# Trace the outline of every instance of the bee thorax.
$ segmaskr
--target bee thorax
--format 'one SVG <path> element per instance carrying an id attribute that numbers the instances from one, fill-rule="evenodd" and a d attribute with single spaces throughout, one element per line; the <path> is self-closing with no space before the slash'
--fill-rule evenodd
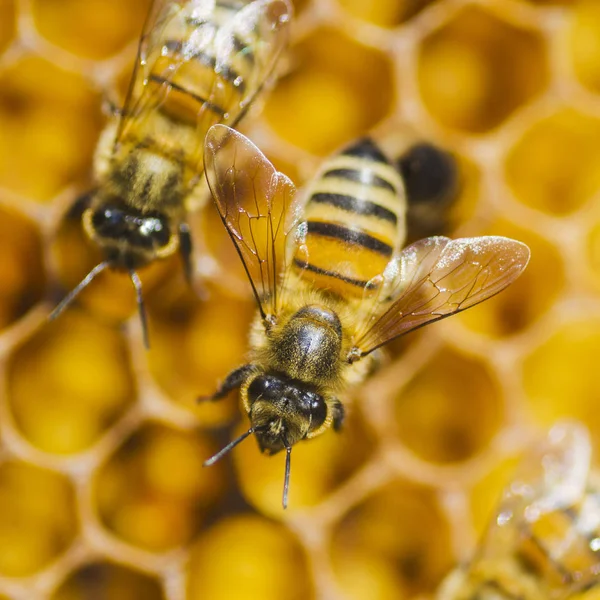
<path id="1" fill-rule="evenodd" d="M 303 308 L 293 315 L 283 327 L 274 340 L 275 356 L 280 368 L 292 378 L 304 381 L 324 381 L 336 379 L 339 360 L 342 344 L 342 332 L 340 320 L 335 313 L 321 306 L 311 305 Z"/>

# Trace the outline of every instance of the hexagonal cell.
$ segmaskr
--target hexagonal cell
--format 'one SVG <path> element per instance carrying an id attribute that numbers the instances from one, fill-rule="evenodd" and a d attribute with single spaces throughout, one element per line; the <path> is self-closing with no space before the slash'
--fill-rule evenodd
<path id="1" fill-rule="evenodd" d="M 326 154 L 370 129 L 390 111 L 394 101 L 392 64 L 386 56 L 377 51 L 360 45 L 337 30 L 323 28 L 314 32 L 292 49 L 294 69 L 280 81 L 267 100 L 265 108 L 265 116 L 273 128 L 285 139 L 316 154 Z M 303 115 L 300 120 L 294 115 Z"/>
<path id="2" fill-rule="evenodd" d="M 576 5 L 571 25 L 569 40 L 570 51 L 575 72 L 579 80 L 593 92 L 600 93 L 600 5 L 594 0 L 580 0 Z"/>
<path id="3" fill-rule="evenodd" d="M 403 482 L 395 482 L 382 489 L 348 513 L 335 527 L 333 532 L 331 554 L 336 577 L 346 596 L 353 600 L 388 600 L 413 597 L 432 593 L 453 562 L 450 535 L 448 525 L 432 491 Z"/>
<path id="4" fill-rule="evenodd" d="M 98 513 L 105 527 L 124 540 L 152 551 L 163 552 L 190 541 L 197 532 L 209 509 L 214 508 L 224 491 L 224 465 L 218 464 L 210 469 L 202 469 L 202 462 L 219 448 L 208 436 L 190 432 L 177 431 L 157 423 L 147 423 L 124 443 L 96 475 L 94 482 L 94 496 Z"/>
<path id="5" fill-rule="evenodd" d="M 4 0 L 0 5 L 0 53 L 2 53 L 14 37 L 16 29 L 16 5 L 14 0 Z"/>
<path id="6" fill-rule="evenodd" d="M 468 459 L 484 448 L 501 426 L 503 417 L 502 399 L 497 383 L 486 367 L 476 359 L 459 354 L 449 349 L 443 349 L 397 394 L 395 404 L 396 425 L 401 442 L 426 461 L 438 463 L 450 463 Z"/>
<path id="7" fill-rule="evenodd" d="M 281 598 L 302 600 L 314 598 L 305 555 L 298 541 L 284 526 L 254 515 L 231 516 L 202 534 L 192 549 L 188 566 L 187 600 L 225 600 L 234 597 L 251 599 L 272 598 Z"/>
<path id="8" fill-rule="evenodd" d="M 596 358 L 600 349 L 600 318 L 589 318 L 584 320 L 567 323 L 557 329 L 549 339 L 523 360 L 523 382 L 527 396 L 527 408 L 537 422 L 548 426 L 561 417 L 565 416 L 579 419 L 590 428 L 592 438 L 597 444 L 600 434 L 600 415 L 597 408 L 600 401 L 600 393 L 596 373 L 597 369 Z"/>
<path id="9" fill-rule="evenodd" d="M 0 278 L 2 285 L 0 291 L 0 329 L 4 328 L 22 316 L 42 298 L 45 281 L 40 234 L 37 227 L 34 223 L 10 209 L 0 207 Z"/>
<path id="10" fill-rule="evenodd" d="M 148 356 L 151 373 L 159 385 L 170 397 L 196 412 L 202 424 L 221 425 L 238 413 L 238 394 L 231 394 L 230 398 L 217 402 L 196 403 L 197 397 L 211 395 L 230 371 L 244 363 L 250 324 L 256 311 L 254 299 L 244 301 L 217 294 L 209 287 L 204 288 L 208 298 L 203 302 L 199 302 L 188 288 L 180 297 L 170 302 L 165 300 L 176 286 L 167 284 L 168 289 L 158 289 L 150 300 L 151 309 L 149 314 L 153 325 L 152 351 Z"/>
<path id="11" fill-rule="evenodd" d="M 512 284 L 498 295 L 469 310 L 453 318 L 461 320 L 468 328 L 493 337 L 504 337 L 518 332 L 524 329 L 550 309 L 565 283 L 564 266 L 558 249 L 547 240 L 505 221 L 498 221 L 486 229 L 485 233 L 491 235 L 502 235 L 524 242 L 531 250 L 531 260 L 523 274 Z"/>
<path id="12" fill-rule="evenodd" d="M 165 598 L 160 582 L 155 578 L 148 575 L 114 563 L 106 562 L 95 562 L 84 566 L 71 573 L 67 578 L 51 596 L 51 600 L 77 600 L 89 598 L 107 598 L 134 600 L 161 600 Z"/>
<path id="13" fill-rule="evenodd" d="M 80 312 L 72 311 L 59 320 L 45 325 L 13 352 L 9 359 L 7 370 L 8 400 L 17 426 L 28 440 L 37 447 L 52 453 L 67 454 L 79 452 L 87 448 L 112 426 L 134 400 L 136 391 L 126 343 L 119 331 L 91 319 Z"/>
<path id="14" fill-rule="evenodd" d="M 56 45 L 76 55 L 93 59 L 101 59 L 106 58 L 117 52 L 140 35 L 145 17 L 150 5 L 149 0 L 135 0 L 124 3 L 113 0 L 93 0 L 83 3 L 73 0 L 32 0 L 31 10 L 38 33 Z"/>
<path id="15" fill-rule="evenodd" d="M 375 442 L 365 428 L 357 413 L 351 407 L 347 407 L 347 417 L 341 432 L 327 431 L 322 435 L 298 444 L 293 449 L 288 511 L 292 512 L 301 508 L 316 505 L 352 475 L 371 456 Z M 261 454 L 256 442 L 253 438 L 232 452 L 240 488 L 245 498 L 261 512 L 280 519 L 283 515 L 281 504 L 284 478 L 285 452 L 272 456 Z M 236 431 L 238 435 L 247 428 L 246 423 Z"/>
<path id="16" fill-rule="evenodd" d="M 373 0 L 369 2 L 364 2 L 364 0 L 339 0 L 343 8 L 351 15 L 379 26 L 388 27 L 394 27 L 406 21 L 437 0 Z"/>
<path id="17" fill-rule="evenodd" d="M 507 181 L 521 202 L 536 209 L 555 215 L 564 215 L 578 209 L 596 193 L 600 190 L 600 150 L 597 141 L 600 131 L 600 120 L 588 116 L 569 108 L 565 108 L 550 117 L 538 122 L 529 129 L 507 156 L 505 168 Z"/>
<path id="18" fill-rule="evenodd" d="M 0 465 L 0 537 L 2 541 L 0 548 L 0 574 L 9 577 L 21 577 L 31 575 L 45 567 L 68 548 L 76 534 L 77 529 L 75 495 L 70 482 L 65 476 L 18 461 L 11 460 Z"/>
<path id="19" fill-rule="evenodd" d="M 58 265 L 61 289 L 54 292 L 53 299 L 57 303 L 72 289 L 97 265 L 105 260 L 100 248 L 85 235 L 79 218 L 72 219 L 65 216 L 53 240 L 52 250 Z M 137 312 L 136 295 L 129 273 L 110 269 L 99 274 L 77 297 L 73 305 L 82 305 L 90 312 L 108 321 L 119 322 L 132 316 Z M 183 280 L 183 273 L 178 255 L 165 260 L 158 260 L 137 272 L 142 282 L 143 296 L 146 303 L 151 298 L 154 288 L 164 281 L 170 274 L 175 273 Z M 153 324 L 151 320 L 148 324 L 151 339 Z"/>
<path id="20" fill-rule="evenodd" d="M 440 29 L 434 32 L 425 39 L 421 47 L 418 61 L 420 90 L 425 104 L 434 117 L 447 126 L 463 130 L 469 133 L 483 133 L 498 126 L 515 110 L 525 104 L 542 91 L 547 84 L 549 78 L 545 44 L 539 32 L 521 28 L 502 20 L 478 6 L 468 6 L 461 10 Z"/>
<path id="21" fill-rule="evenodd" d="M 38 57 L 26 57 L 0 73 L 0 129 L 2 133 L 0 140 L 0 186 L 42 202 L 49 200 L 66 185 L 74 180 L 81 180 L 87 177 L 96 140 L 102 124 L 99 99 L 82 77 L 63 70 Z"/>

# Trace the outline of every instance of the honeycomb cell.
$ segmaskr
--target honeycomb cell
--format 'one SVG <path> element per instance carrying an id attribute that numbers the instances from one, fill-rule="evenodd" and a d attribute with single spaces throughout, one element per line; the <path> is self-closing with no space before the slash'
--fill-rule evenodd
<path id="1" fill-rule="evenodd" d="M 15 35 L 16 15 L 16 8 L 14 0 L 3 0 L 0 4 L 0 13 L 2 17 L 0 20 L 0 53 L 2 53 L 9 44 Z"/>
<path id="2" fill-rule="evenodd" d="M 207 300 L 199 303 L 189 291 L 178 300 L 161 307 L 160 311 L 150 310 L 153 327 L 152 351 L 149 355 L 150 370 L 155 380 L 170 397 L 196 412 L 203 424 L 221 424 L 237 413 L 237 394 L 225 401 L 196 403 L 197 397 L 211 395 L 230 371 L 244 363 L 249 327 L 255 312 L 255 303 L 251 300 L 246 301 L 225 297 L 206 287 Z M 157 289 L 156 298 L 160 302 L 165 296 Z"/>
<path id="3" fill-rule="evenodd" d="M 3 283 L 0 287 L 0 329 L 4 328 L 22 316 L 37 303 L 41 300 L 44 288 L 45 278 L 43 266 L 41 241 L 36 225 L 13 210 L 0 208 L 0 279 Z"/>
<path id="4" fill-rule="evenodd" d="M 265 106 L 265 118 L 282 137 L 296 145 L 317 154 L 326 154 L 368 130 L 389 113 L 394 100 L 392 65 L 385 56 L 378 51 L 361 46 L 337 30 L 323 28 L 314 32 L 291 50 L 293 57 L 293 70 L 282 79 L 270 95 Z"/>
<path id="5" fill-rule="evenodd" d="M 420 48 L 418 61 L 420 90 L 424 104 L 433 115 L 446 126 L 463 130 L 468 133 L 483 133 L 498 126 L 512 113 L 542 91 L 548 80 L 548 70 L 545 45 L 541 36 L 538 32 L 515 26 L 476 6 L 466 6 L 441 28 L 427 37 Z"/>
<path id="6" fill-rule="evenodd" d="M 18 461 L 9 460 L 0 465 L 0 575 L 10 577 L 21 577 L 31 575 L 46 566 L 67 549 L 76 534 L 77 529 L 75 496 L 69 480 L 63 475 Z"/>
<path id="7" fill-rule="evenodd" d="M 96 139 L 102 124 L 99 99 L 82 77 L 63 70 L 38 57 L 25 57 L 0 74 L 0 129 L 2 133 L 0 140 L 0 185 L 41 202 L 46 202 L 71 181 L 84 179 L 88 171 Z"/>
<path id="8" fill-rule="evenodd" d="M 196 544 L 192 547 L 188 569 L 187 600 L 225 600 L 231 598 L 243 598 L 247 600 L 258 600 L 284 598 L 291 600 L 309 600 L 314 597 L 311 581 L 308 572 L 306 558 L 298 542 L 287 529 L 260 516 L 245 515 L 233 516 L 217 524 L 202 534 Z"/>
<path id="9" fill-rule="evenodd" d="M 531 260 L 523 274 L 512 284 L 498 295 L 467 311 L 453 318 L 462 321 L 468 328 L 493 337 L 503 337 L 520 332 L 551 308 L 565 284 L 564 266 L 558 250 L 551 242 L 528 231 L 504 221 L 498 221 L 481 233 L 506 236 L 526 243 L 531 250 Z"/>
<path id="10" fill-rule="evenodd" d="M 398 434 L 402 442 L 419 456 L 428 461 L 438 463 L 450 463 L 470 458 L 484 447 L 500 428 L 503 417 L 502 399 L 496 381 L 487 368 L 476 359 L 465 356 L 445 348 L 437 354 L 408 384 L 395 398 L 395 412 Z"/>
<path id="11" fill-rule="evenodd" d="M 106 58 L 122 49 L 124 45 L 140 35 L 146 14 L 150 4 L 149 0 L 134 0 L 124 3 L 113 0 L 93 0 L 83 3 L 76 0 L 32 0 L 31 10 L 38 33 L 53 43 L 81 57 L 96 59 Z"/>
<path id="12" fill-rule="evenodd" d="M 379 26 L 388 27 L 393 27 L 409 19 L 415 15 L 428 5 L 432 4 L 436 0 L 373 0 L 369 2 L 364 2 L 364 0 L 340 0 L 340 4 L 349 14 Z"/>
<path id="13" fill-rule="evenodd" d="M 566 416 L 578 419 L 590 428 L 592 439 L 597 442 L 600 431 L 600 416 L 597 408 L 600 401 L 600 392 L 595 375 L 597 369 L 596 359 L 600 350 L 600 321 L 596 317 L 583 320 L 577 320 L 563 325 L 556 330 L 547 341 L 535 349 L 523 361 L 523 383 L 527 396 L 527 408 L 537 423 L 548 426 L 561 417 Z"/>
<path id="14" fill-rule="evenodd" d="M 161 424 L 152 422 L 146 424 L 123 444 L 97 474 L 94 484 L 94 496 L 102 523 L 113 533 L 130 543 L 152 551 L 166 551 L 189 541 L 197 532 L 208 510 L 214 507 L 224 491 L 224 473 L 222 464 L 206 470 L 202 468 L 202 461 L 216 451 L 215 443 L 205 435 L 171 429 Z"/>
<path id="15" fill-rule="evenodd" d="M 432 491 L 404 482 L 393 482 L 350 511 L 336 526 L 333 533 L 331 553 L 336 577 L 346 596 L 352 600 L 386 600 L 396 598 L 405 599 L 432 592 L 452 563 L 452 553 L 448 526 Z"/>
<path id="16" fill-rule="evenodd" d="M 142 573 L 114 563 L 104 562 L 96 562 L 84 566 L 72 573 L 68 577 L 51 596 L 51 600 L 89 600 L 96 598 L 138 600 L 161 600 L 165 598 L 160 583 L 154 578 Z"/>
<path id="17" fill-rule="evenodd" d="M 350 405 L 347 409 L 348 414 L 341 432 L 328 431 L 317 437 L 298 444 L 293 448 L 288 512 L 317 504 L 343 482 L 347 480 L 358 467 L 364 464 L 373 451 L 374 442 L 365 429 L 357 414 Z M 261 454 L 256 442 L 253 438 L 232 452 L 240 487 L 245 498 L 262 513 L 278 518 L 283 518 L 282 495 L 284 478 L 285 452 L 272 456 Z M 247 426 L 245 421 L 243 428 L 235 433 L 240 434 Z"/>
<path id="18" fill-rule="evenodd" d="M 13 352 L 8 362 L 8 400 L 17 426 L 25 437 L 34 445 L 49 452 L 63 454 L 75 453 L 87 448 L 112 426 L 134 400 L 136 391 L 125 341 L 118 331 L 91 319 L 79 311 L 71 311 L 59 320 L 45 325 Z"/>
<path id="19" fill-rule="evenodd" d="M 508 154 L 505 167 L 506 179 L 520 202 L 539 210 L 559 216 L 565 215 L 578 209 L 596 193 L 600 190 L 600 150 L 597 141 L 600 131 L 600 120 L 590 117 L 566 106 L 551 116 L 534 124 Z"/>
<path id="20" fill-rule="evenodd" d="M 572 58 L 574 70 L 579 80 L 592 91 L 600 94 L 600 5 L 594 0 L 580 0 L 576 5 L 570 33 L 570 54 Z"/>

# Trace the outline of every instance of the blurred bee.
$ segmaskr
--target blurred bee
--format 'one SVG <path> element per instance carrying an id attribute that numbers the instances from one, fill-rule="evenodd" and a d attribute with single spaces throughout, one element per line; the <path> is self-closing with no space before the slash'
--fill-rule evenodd
<path id="1" fill-rule="evenodd" d="M 600 487 L 590 474 L 591 445 L 588 434 L 584 427 L 575 423 L 561 423 L 553 428 L 545 441 L 526 457 L 519 474 L 506 491 L 497 512 L 471 562 L 450 575 L 440 589 L 438 600 L 543 600 L 590 599 L 600 597 Z"/>
<path id="2" fill-rule="evenodd" d="M 314 438 L 332 427 L 339 431 L 345 414 L 340 396 L 349 386 L 359 383 L 374 368 L 377 349 L 400 335 L 475 305 L 501 291 L 519 276 L 529 260 L 529 249 L 524 244 L 500 236 L 453 240 L 443 237 L 430 237 L 401 250 L 405 235 L 405 194 L 400 174 L 371 139 L 363 138 L 326 162 L 310 189 L 304 208 L 294 198 L 294 186 L 287 177 L 279 172 L 247 138 L 223 125 L 210 128 L 205 143 L 206 177 L 220 216 L 242 260 L 259 308 L 251 333 L 250 362 L 229 374 L 212 399 L 222 398 L 233 388 L 240 387 L 242 404 L 251 421 L 250 429 L 205 463 L 212 464 L 248 436 L 255 433 L 261 451 L 271 454 L 286 449 L 283 506 L 287 504 L 292 446 L 300 440 Z"/>
<path id="3" fill-rule="evenodd" d="M 406 223 L 407 231 L 406 242 L 410 243 L 428 236 L 448 234 L 453 225 L 453 217 L 452 213 L 461 190 L 461 180 L 457 160 L 453 154 L 441 147 L 424 138 L 409 125 L 403 122 L 398 122 L 377 134 L 378 144 L 401 174 L 406 196 Z"/>
<path id="4" fill-rule="evenodd" d="M 179 249 L 186 273 L 190 280 L 192 243 L 185 213 L 199 203 L 203 166 L 203 143 L 206 132 L 215 123 L 237 124 L 264 86 L 287 40 L 292 10 L 288 0 L 156 0 L 151 9 L 140 42 L 137 61 L 124 108 L 106 128 L 100 139 L 95 160 L 95 185 L 93 190 L 77 202 L 70 215 L 81 216 L 84 231 L 101 249 L 105 257 L 55 309 L 49 318 L 55 319 L 102 270 L 111 268 L 128 272 L 135 287 L 146 346 L 148 345 L 146 322 L 140 283 L 136 270 L 156 260 L 170 256 Z"/>
<path id="5" fill-rule="evenodd" d="M 455 158 L 448 152 L 428 142 L 418 141 L 407 148 L 395 161 L 396 166 L 400 172 L 405 186 L 407 201 L 407 240 L 411 242 L 433 235 L 446 234 L 450 228 L 450 212 L 457 198 L 460 189 L 458 169 Z"/>

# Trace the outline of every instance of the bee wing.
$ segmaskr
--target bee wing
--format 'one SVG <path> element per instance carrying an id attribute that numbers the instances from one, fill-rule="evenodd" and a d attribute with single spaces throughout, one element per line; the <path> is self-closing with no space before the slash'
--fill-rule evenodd
<path id="1" fill-rule="evenodd" d="M 224 125 L 214 125 L 208 132 L 205 142 L 205 152 L 206 178 L 218 211 L 243 263 L 263 318 L 276 314 L 277 306 L 279 277 L 285 270 L 291 249 L 289 243 L 299 230 L 301 211 L 299 203 L 294 197 L 295 187 L 286 176 L 278 172 L 257 147 L 242 134 Z"/>
<path id="2" fill-rule="evenodd" d="M 497 294 L 513 282 L 526 267 L 530 254 L 529 248 L 521 242 L 498 236 L 452 239 L 444 237 L 432 237 L 421 240 L 407 247 L 388 266 L 384 275 L 387 285 L 389 302 L 386 310 L 372 311 L 356 340 L 356 346 L 363 356 L 393 339 L 426 324 L 452 315 L 475 305 Z"/>
<path id="3" fill-rule="evenodd" d="M 166 110 L 185 116 L 186 120 L 194 122 L 197 134 L 185 162 L 198 174 L 202 173 L 203 138 L 212 124 L 222 122 L 232 126 L 240 120 L 269 77 L 283 48 L 287 42 L 292 9 L 288 0 L 255 0 L 248 3 L 217 0 L 154 0 L 140 42 L 136 64 L 116 136 L 115 152 L 132 131 L 144 135 L 144 123 L 147 116 L 160 107 L 167 105 Z M 150 128 L 148 134 L 159 133 Z"/>
<path id="4" fill-rule="evenodd" d="M 485 564 L 505 565 L 514 560 L 520 565 L 529 565 L 553 599 L 567 599 L 580 590 L 585 590 L 597 583 L 600 566 L 600 556 L 593 545 L 600 533 L 600 491 L 590 479 L 590 470 L 592 449 L 589 435 L 585 427 L 577 422 L 565 421 L 554 426 L 545 440 L 528 451 L 517 468 L 516 476 L 506 490 L 470 568 L 474 572 L 485 570 Z"/>

